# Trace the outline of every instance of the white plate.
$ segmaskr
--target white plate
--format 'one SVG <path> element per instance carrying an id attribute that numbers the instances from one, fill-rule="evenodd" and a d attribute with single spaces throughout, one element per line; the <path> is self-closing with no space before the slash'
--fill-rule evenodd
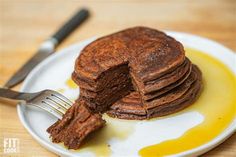
<path id="1" fill-rule="evenodd" d="M 202 122 L 204 118 L 197 112 L 189 112 L 169 118 L 163 118 L 159 120 L 142 123 L 142 122 L 136 124 L 134 132 L 126 140 L 110 139 L 108 142 L 112 151 L 112 156 L 138 156 L 138 150 L 143 147 L 161 142 L 170 139 L 179 137 L 185 133 L 186 131 Z M 34 92 L 46 89 L 51 89 L 56 90 L 61 89 L 65 89 L 64 95 L 71 99 L 75 99 L 79 95 L 79 90 L 68 88 L 65 84 L 66 80 L 70 77 L 73 70 L 75 60 L 82 49 L 82 48 L 95 39 L 95 37 L 64 49 L 54 54 L 46 59 L 35 68 L 28 76 L 24 82 L 21 91 Z M 22 105 L 18 105 L 17 108 L 20 120 L 24 126 L 28 131 L 41 145 L 55 153 L 64 156 L 93 156 L 94 154 L 88 151 L 80 152 L 71 151 L 60 145 L 52 143 L 46 130 L 49 126 L 55 122 L 56 118 L 38 109 Z M 205 52 L 221 61 L 225 64 L 236 74 L 235 63 L 235 54 L 230 50 L 217 43 L 205 38 L 183 33 L 171 32 L 166 32 L 175 38 L 187 47 L 194 48 Z M 222 142 L 236 130 L 236 119 L 234 122 L 217 137 L 208 143 L 196 148 L 176 155 L 177 156 L 194 156 L 199 155 L 211 149 Z M 148 135 L 144 133 L 146 128 L 149 130 Z M 138 141 L 142 136 L 142 142 Z M 149 137 L 144 137 L 145 134 Z"/>

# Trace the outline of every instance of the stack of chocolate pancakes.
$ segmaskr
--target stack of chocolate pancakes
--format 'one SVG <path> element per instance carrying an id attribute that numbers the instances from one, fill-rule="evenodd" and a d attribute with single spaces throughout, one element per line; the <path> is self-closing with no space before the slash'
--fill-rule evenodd
<path id="1" fill-rule="evenodd" d="M 83 49 L 81 54 L 77 59 L 75 65 L 75 69 L 72 75 L 72 79 L 80 86 L 80 95 L 77 102 L 83 102 L 95 113 L 102 113 L 106 112 L 109 116 L 125 119 L 148 119 L 173 113 L 182 109 L 192 104 L 197 98 L 200 92 L 202 84 L 202 79 L 201 72 L 196 65 L 192 64 L 190 60 L 186 57 L 182 44 L 164 33 L 157 30 L 145 27 L 134 27 L 98 39 L 88 45 Z"/>

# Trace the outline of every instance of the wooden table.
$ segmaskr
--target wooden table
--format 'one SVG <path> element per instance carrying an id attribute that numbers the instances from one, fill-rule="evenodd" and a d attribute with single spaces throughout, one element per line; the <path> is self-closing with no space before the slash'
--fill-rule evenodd
<path id="1" fill-rule="evenodd" d="M 116 1 L 100 0 L 102 1 L 90 0 L 85 1 L 81 0 L 73 0 L 67 1 L 55 0 L 1 0 L 0 5 L 0 85 L 3 85 L 14 72 L 33 55 L 35 51 L 41 42 L 48 37 L 69 17 L 80 7 L 85 6 L 91 10 L 91 18 L 72 34 L 58 49 L 60 49 L 93 36 L 100 36 L 122 29 L 133 26 L 142 25 L 164 30 L 170 30 L 191 33 L 212 39 L 236 51 L 236 0 L 204 0 L 192 1 L 186 0 L 178 1 L 168 0 L 147 2 L 144 0 Z M 48 151 L 37 143 L 24 128 L 20 122 L 16 110 L 15 103 L 0 102 L 0 136 L 1 152 L 0 156 L 4 156 L 2 152 L 3 137 L 15 137 L 20 139 L 20 153 L 14 156 L 28 157 L 26 156 L 42 157 L 57 156 Z M 202 156 L 236 156 L 236 135 L 233 135 L 231 138 L 213 150 Z M 19 89 L 19 86 L 14 89 Z"/>

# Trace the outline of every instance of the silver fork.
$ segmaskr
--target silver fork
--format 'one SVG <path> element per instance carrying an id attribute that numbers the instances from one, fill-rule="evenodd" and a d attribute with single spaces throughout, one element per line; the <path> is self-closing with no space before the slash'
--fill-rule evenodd
<path id="1" fill-rule="evenodd" d="M 72 106 L 72 102 L 67 98 L 61 94 L 55 91 L 51 90 L 45 90 L 35 93 L 24 93 L 11 90 L 10 89 L 0 88 L 0 97 L 17 100 L 22 100 L 23 102 L 23 104 L 34 106 L 42 109 L 50 113 L 60 119 L 61 119 L 63 114 Z"/>

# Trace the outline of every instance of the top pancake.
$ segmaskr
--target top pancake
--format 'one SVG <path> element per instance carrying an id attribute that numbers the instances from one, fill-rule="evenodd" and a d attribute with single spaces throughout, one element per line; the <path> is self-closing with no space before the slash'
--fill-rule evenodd
<path id="1" fill-rule="evenodd" d="M 145 82 L 155 79 L 163 75 L 169 71 L 180 65 L 184 62 L 185 58 L 184 50 L 182 44 L 177 41 L 171 37 L 162 32 L 150 28 L 144 27 L 134 27 L 100 38 L 96 40 L 87 46 L 83 49 L 81 55 L 77 58 L 75 66 L 74 76 L 82 80 L 91 84 L 96 84 L 96 80 L 107 70 L 122 64 L 127 64 L 129 67 L 131 72 L 136 79 Z"/>

